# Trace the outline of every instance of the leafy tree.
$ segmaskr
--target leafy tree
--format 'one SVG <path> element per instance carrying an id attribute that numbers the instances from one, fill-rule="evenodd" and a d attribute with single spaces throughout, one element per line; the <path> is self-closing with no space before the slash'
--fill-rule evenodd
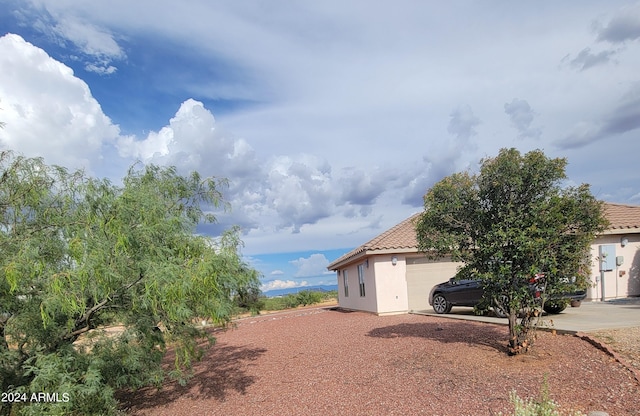
<path id="1" fill-rule="evenodd" d="M 258 315 L 265 305 L 264 298 L 259 286 L 259 280 L 256 276 L 255 282 L 257 283 L 239 289 L 236 293 L 235 298 L 235 305 L 242 310 L 250 311 L 253 315 Z"/>
<path id="2" fill-rule="evenodd" d="M 31 159 L 2 151 L 0 160 L 0 391 L 16 393 L 31 403 L 0 403 L 0 414 L 110 414 L 116 410 L 114 390 L 158 384 L 168 375 L 181 381 L 188 379 L 190 364 L 201 356 L 209 335 L 195 323 L 207 318 L 222 325 L 231 321 L 234 294 L 257 283 L 257 273 L 240 260 L 238 253 L 240 242 L 237 229 L 232 229 L 215 240 L 194 234 L 198 222 L 215 220 L 214 216 L 204 210 L 221 206 L 223 180 L 201 177 L 196 173 L 186 176 L 177 175 L 175 169 L 155 166 L 133 166 L 120 186 L 46 164 L 40 159 Z M 168 345 L 175 349 L 175 364 L 167 375 L 160 364 Z M 58 393 L 57 402 L 50 397 L 46 402 L 34 403 L 30 396 L 34 392 Z M 105 331 L 114 326 L 121 328 L 120 332 Z"/>
<path id="3" fill-rule="evenodd" d="M 589 248 L 596 234 L 606 226 L 602 204 L 593 197 L 587 185 L 564 187 L 566 159 L 548 159 L 542 151 L 537 150 L 521 155 L 517 149 L 502 149 L 497 157 L 483 160 L 479 174 L 457 173 L 445 178 L 433 186 L 424 197 L 424 211 L 416 225 L 419 247 L 431 257 L 442 257 L 451 255 L 453 259 L 464 263 L 457 273 L 457 278 L 475 278 L 482 281 L 486 300 L 501 307 L 509 316 L 509 353 L 516 354 L 527 351 L 532 344 L 539 304 L 529 286 L 529 280 L 537 273 L 545 273 L 546 288 L 543 300 L 550 294 L 567 290 L 568 281 L 574 277 L 578 286 L 586 287 L 589 268 Z M 525 311 L 518 323 L 518 313 Z"/>

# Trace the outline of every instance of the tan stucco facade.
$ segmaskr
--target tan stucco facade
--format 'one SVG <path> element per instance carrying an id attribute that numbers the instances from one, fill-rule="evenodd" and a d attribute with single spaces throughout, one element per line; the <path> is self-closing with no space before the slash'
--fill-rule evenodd
<path id="1" fill-rule="evenodd" d="M 587 292 L 587 300 L 605 300 L 635 296 L 640 296 L 640 234 L 605 234 L 597 238 L 592 246 L 591 255 L 592 259 L 591 286 Z M 615 257 L 620 258 L 618 262 L 612 260 L 613 266 L 608 267 L 611 270 L 601 271 L 601 264 L 599 256 L 601 250 L 599 246 L 609 246 L 613 248 Z"/>
<path id="2" fill-rule="evenodd" d="M 415 252 L 399 253 L 372 254 L 362 257 L 338 270 L 338 290 L 339 306 L 345 309 L 366 311 L 382 315 L 404 314 L 417 309 L 411 303 L 412 290 L 415 290 L 415 280 L 413 287 L 409 284 L 409 263 L 425 256 Z M 421 299 L 421 306 L 418 310 L 428 309 L 428 295 L 432 284 L 440 283 L 447 280 L 455 275 L 455 270 L 461 263 L 446 261 L 430 261 L 426 263 L 435 266 L 440 273 L 434 273 L 431 277 L 428 272 L 420 272 L 418 278 L 422 282 L 421 286 L 425 286 L 427 282 L 433 283 L 416 295 Z M 359 266 L 363 271 L 365 282 L 364 296 L 360 296 L 359 277 Z M 345 271 L 348 279 L 348 292 L 345 288 Z"/>
<path id="3" fill-rule="evenodd" d="M 350 264 L 338 272 L 338 296 L 340 308 L 366 311 L 382 315 L 407 313 L 407 304 L 406 263 L 405 256 L 401 254 L 395 255 L 372 255 Z M 364 296 L 361 296 L 360 285 L 359 266 L 364 273 Z M 348 286 L 348 291 L 345 290 L 345 271 L 347 276 Z M 392 257 L 396 257 L 395 266 Z"/>
<path id="4" fill-rule="evenodd" d="M 406 313 L 408 308 L 408 294 L 406 277 L 406 258 L 404 254 L 393 255 L 392 254 L 373 256 L 375 266 L 376 282 L 380 294 L 377 299 L 377 310 L 379 314 L 389 314 Z M 393 257 L 397 258 L 394 264 Z"/>
<path id="5" fill-rule="evenodd" d="M 401 314 L 409 312 L 409 288 L 407 282 L 407 257 L 413 258 L 418 253 L 396 253 L 389 252 L 382 254 L 364 254 L 338 271 L 338 290 L 339 306 L 345 309 L 365 311 L 381 315 Z M 591 285 L 588 289 L 586 300 L 595 301 L 636 296 L 640 296 L 640 234 L 611 234 L 599 236 L 592 246 L 591 254 L 592 258 Z M 608 271 L 600 272 L 599 249 L 600 245 L 615 246 L 615 257 L 621 257 L 621 264 Z M 361 268 L 364 278 L 364 296 L 361 296 L 360 288 L 359 267 Z M 345 271 L 348 279 L 348 296 L 345 290 Z M 460 263 L 451 263 L 454 268 Z"/>

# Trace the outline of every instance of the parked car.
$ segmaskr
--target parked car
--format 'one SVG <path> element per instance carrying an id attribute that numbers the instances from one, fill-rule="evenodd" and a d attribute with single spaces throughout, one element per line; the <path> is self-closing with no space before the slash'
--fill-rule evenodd
<path id="1" fill-rule="evenodd" d="M 449 281 L 441 283 L 433 287 L 429 295 L 429 303 L 438 314 L 445 314 L 450 312 L 453 306 L 463 306 L 474 307 L 482 302 L 484 293 L 481 282 L 477 280 L 462 279 L 458 280 L 452 277 Z M 586 296 L 586 290 L 576 290 L 576 291 L 552 296 L 546 300 L 543 306 L 544 311 L 550 314 L 557 314 L 563 311 L 571 301 L 582 301 Z M 544 274 L 538 274 L 533 277 L 529 283 L 534 296 L 540 298 L 545 289 L 544 278 Z M 492 307 L 497 317 L 506 317 L 506 313 L 500 306 L 494 304 Z"/>

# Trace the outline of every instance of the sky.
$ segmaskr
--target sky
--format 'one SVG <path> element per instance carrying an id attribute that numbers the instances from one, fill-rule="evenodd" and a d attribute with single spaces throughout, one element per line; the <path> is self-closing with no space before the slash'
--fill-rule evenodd
<path id="1" fill-rule="evenodd" d="M 232 210 L 217 213 L 218 223 L 198 227 L 198 233 L 214 236 L 234 224 L 241 226 L 244 258 L 262 273 L 263 290 L 338 283 L 326 267 L 332 261 L 422 209 L 422 197 L 435 182 L 457 171 L 477 171 L 480 159 L 496 156 L 501 148 L 541 149 L 550 157 L 567 158 L 568 185 L 589 183 L 595 196 L 609 202 L 640 204 L 640 3 L 636 1 L 524 2 L 497 1 L 337 0 L 313 1 L 119 0 L 0 0 L 0 122 L 0 147 L 31 156 L 117 182 L 135 161 L 174 166 L 181 172 L 229 178 L 224 194 Z"/>

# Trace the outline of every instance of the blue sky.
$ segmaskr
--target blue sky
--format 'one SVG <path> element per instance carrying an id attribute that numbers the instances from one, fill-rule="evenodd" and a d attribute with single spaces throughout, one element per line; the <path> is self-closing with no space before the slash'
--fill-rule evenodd
<path id="1" fill-rule="evenodd" d="M 543 149 L 549 156 L 568 158 L 569 184 L 589 183 L 597 197 L 612 202 L 640 204 L 640 170 L 636 169 L 640 145 L 640 8 L 638 1 L 601 1 L 561 2 L 453 1 L 447 2 L 342 0 L 283 2 L 192 0 L 184 2 L 156 1 L 0 0 L 0 118 L 6 125 L 0 132 L 0 146 L 71 168 L 85 168 L 90 174 L 118 179 L 135 160 L 231 179 L 225 194 L 233 211 L 218 214 L 219 224 L 199 227 L 199 232 L 214 235 L 235 223 L 243 227 L 244 256 L 263 273 L 264 289 L 321 284 L 336 280 L 324 270 L 329 262 L 421 209 L 421 197 L 432 184 L 455 171 L 477 169 L 480 159 L 496 155 L 500 148 Z"/>

